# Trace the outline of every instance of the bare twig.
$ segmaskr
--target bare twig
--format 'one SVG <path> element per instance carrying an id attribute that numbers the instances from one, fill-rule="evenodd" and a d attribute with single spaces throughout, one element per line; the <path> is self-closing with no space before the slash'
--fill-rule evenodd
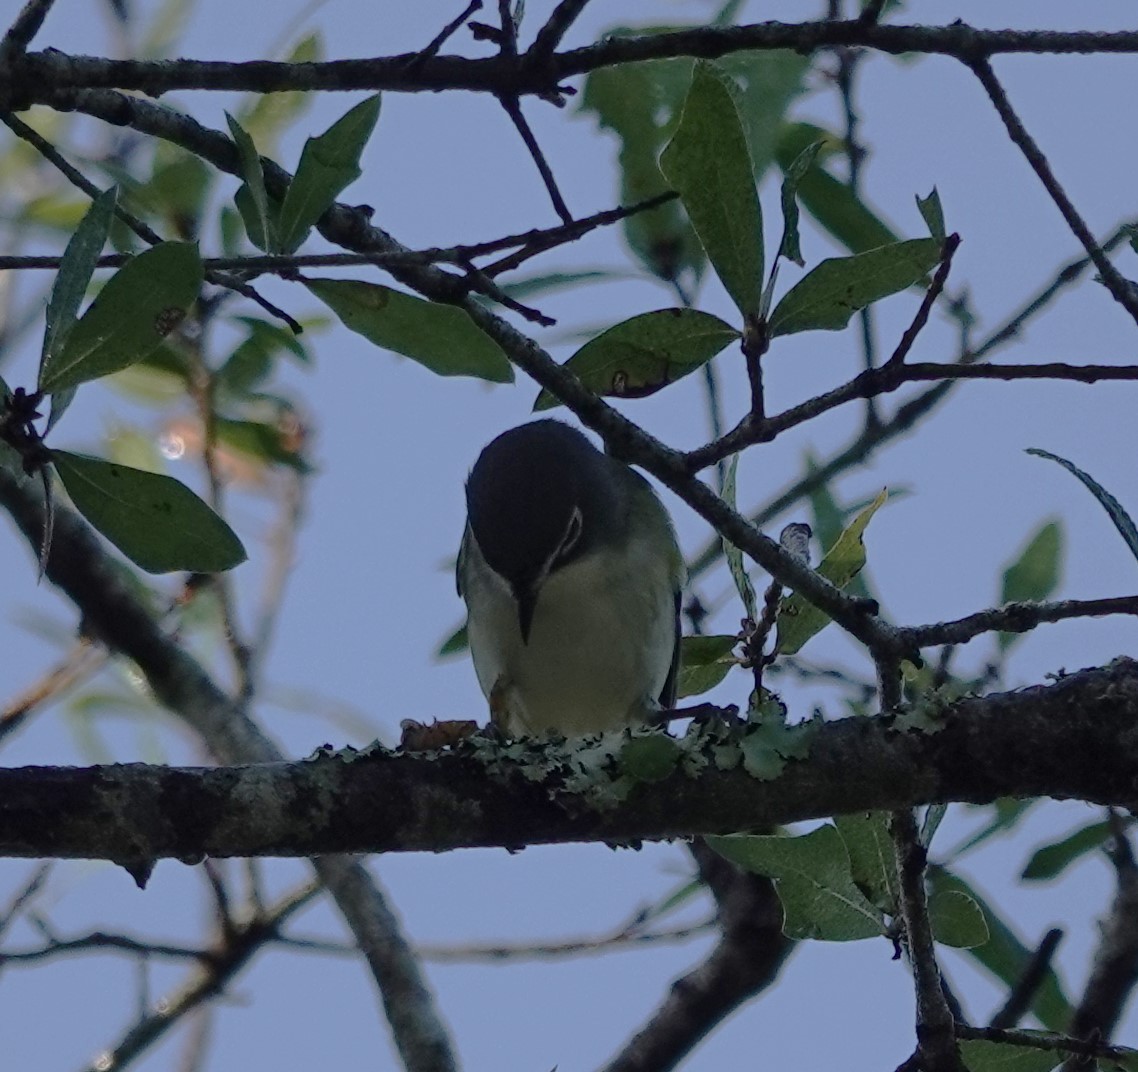
<path id="1" fill-rule="evenodd" d="M 572 224 L 575 220 L 560 192 L 551 168 L 522 112 L 519 100 L 516 96 L 501 95 L 498 99 L 521 137 L 539 172 L 555 210 L 566 225 Z"/>
<path id="2" fill-rule="evenodd" d="M 483 0 L 471 0 L 462 13 L 446 25 L 434 39 L 409 61 L 409 69 L 413 71 L 420 68 L 428 60 L 437 54 L 441 48 L 458 29 L 462 27 L 471 16 L 482 8 Z"/>
<path id="3" fill-rule="evenodd" d="M 939 265 L 912 322 L 903 334 L 898 346 L 886 363 L 886 367 L 897 365 L 904 362 L 919 334 L 926 324 L 932 308 L 942 292 L 951 268 L 952 259 L 960 243 L 960 235 L 953 233 L 945 239 Z"/>
<path id="4" fill-rule="evenodd" d="M 525 58 L 533 62 L 546 60 L 556 49 L 566 33 L 585 8 L 589 0 L 560 0 L 536 36 L 533 43 Z"/>

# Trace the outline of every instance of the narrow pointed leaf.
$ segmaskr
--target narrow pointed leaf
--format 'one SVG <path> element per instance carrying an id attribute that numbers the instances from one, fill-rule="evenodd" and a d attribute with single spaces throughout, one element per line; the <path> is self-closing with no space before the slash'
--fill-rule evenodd
<path id="1" fill-rule="evenodd" d="M 267 252 L 274 252 L 277 248 L 277 232 L 276 207 L 272 206 L 265 186 L 263 168 L 252 138 L 230 113 L 225 113 L 228 125 L 239 154 L 243 184 L 235 197 L 235 204 L 242 217 L 250 241 L 258 248 Z"/>
<path id="2" fill-rule="evenodd" d="M 1138 529 L 1129 514 L 1115 498 L 1092 477 L 1069 461 L 1059 456 L 1039 448 L 1028 448 L 1026 453 L 1054 461 L 1068 470 L 1088 488 L 1107 513 L 1134 556 L 1138 559 Z"/>
<path id="3" fill-rule="evenodd" d="M 744 604 L 747 617 L 753 621 L 758 620 L 757 600 L 753 584 L 747 571 L 746 564 L 742 551 L 724 537 L 722 543 L 724 555 L 737 590 Z M 739 454 L 731 455 L 727 467 L 721 494 L 725 502 L 734 509 L 737 505 L 736 500 L 737 471 Z"/>
<path id="4" fill-rule="evenodd" d="M 1001 603 L 1046 600 L 1055 590 L 1059 584 L 1063 543 L 1062 529 L 1058 521 L 1049 521 L 1037 530 L 1019 555 L 1004 571 L 1001 595 Z M 1000 649 L 1005 650 L 1025 634 L 1001 631 L 997 636 Z"/>
<path id="5" fill-rule="evenodd" d="M 375 94 L 355 106 L 323 134 L 307 141 L 294 177 L 289 186 L 280 210 L 278 238 L 281 252 L 292 253 L 302 244 L 311 228 L 334 202 L 340 193 L 361 174 L 358 161 L 378 119 L 381 97 Z"/>
<path id="6" fill-rule="evenodd" d="M 881 913 L 858 889 L 850 875 L 850 861 L 842 838 L 833 826 L 824 825 L 806 835 L 795 837 L 734 835 L 708 838 L 708 844 L 726 858 L 747 870 L 774 879 L 784 911 L 783 932 L 790 938 L 847 941 L 880 936 L 885 932 Z"/>
<path id="7" fill-rule="evenodd" d="M 465 375 L 500 383 L 513 382 L 513 369 L 501 348 L 458 307 L 427 301 L 381 285 L 355 280 L 308 278 L 303 281 L 310 291 L 333 311 L 347 327 L 377 345 L 412 359 L 439 375 Z"/>
<path id="8" fill-rule="evenodd" d="M 839 588 L 844 589 L 865 565 L 866 557 L 863 535 L 869 522 L 889 496 L 886 488 L 851 522 L 827 553 L 818 567 L 817 572 Z M 830 617 L 799 595 L 795 593 L 782 600 L 777 617 L 777 651 L 782 654 L 795 654 L 812 637 L 829 623 Z"/>
<path id="9" fill-rule="evenodd" d="M 1035 851 L 1021 873 L 1022 879 L 1030 881 L 1044 881 L 1057 877 L 1066 867 L 1087 855 L 1100 849 L 1113 833 L 1113 824 L 1106 822 L 1097 822 L 1083 827 L 1057 841 L 1041 847 Z"/>
<path id="10" fill-rule="evenodd" d="M 923 278 L 939 261 L 942 246 L 936 239 L 928 238 L 896 243 L 848 257 L 827 259 L 815 267 L 784 296 L 770 317 L 771 337 L 809 330 L 840 330 L 846 326 L 854 313 L 887 296 L 903 291 Z"/>
<path id="11" fill-rule="evenodd" d="M 203 271 L 196 244 L 165 241 L 132 258 L 110 278 L 88 309 L 70 331 L 59 352 L 49 354 L 41 371 L 40 388 L 52 394 L 128 367 L 144 359 L 158 349 L 166 335 L 178 325 L 196 299 L 202 283 Z"/>
<path id="12" fill-rule="evenodd" d="M 779 255 L 802 267 L 805 263 L 801 253 L 798 228 L 799 216 L 797 193 L 799 185 L 806 173 L 813 164 L 823 144 L 821 141 L 815 141 L 802 150 L 786 171 L 781 189 L 781 204 L 784 222 L 784 230 L 779 250 Z"/>
<path id="13" fill-rule="evenodd" d="M 152 573 L 183 571 L 210 573 L 227 570 L 244 561 L 247 555 L 241 543 L 227 523 L 185 485 L 171 477 L 122 466 L 98 458 L 55 450 L 51 460 L 76 508 L 100 532 L 143 570 Z"/>
<path id="14" fill-rule="evenodd" d="M 461 625 L 451 632 L 439 646 L 435 654 L 436 658 L 441 659 L 448 658 L 466 653 L 469 649 L 468 628 L 465 619 Z"/>
<path id="15" fill-rule="evenodd" d="M 749 150 L 735 99 L 738 91 L 731 79 L 712 63 L 698 60 L 694 65 L 692 81 L 677 130 L 661 155 L 660 167 L 666 179 L 680 195 L 693 226 L 720 280 L 743 315 L 757 316 L 760 310 L 764 265 L 761 215 Z"/>
<path id="16" fill-rule="evenodd" d="M 621 397 L 645 397 L 696 370 L 739 337 L 739 332 L 713 315 L 689 308 L 669 308 L 638 315 L 608 329 L 585 344 L 569 359 L 565 366 L 576 374 L 583 384 L 599 394 Z M 553 394 L 543 390 L 535 401 L 534 410 L 550 409 L 560 404 Z"/>
<path id="17" fill-rule="evenodd" d="M 946 237 L 946 231 L 943 212 L 938 192 L 934 187 L 928 196 L 924 198 L 917 197 L 916 200 L 918 208 L 929 229 L 931 237 L 943 243 Z"/>

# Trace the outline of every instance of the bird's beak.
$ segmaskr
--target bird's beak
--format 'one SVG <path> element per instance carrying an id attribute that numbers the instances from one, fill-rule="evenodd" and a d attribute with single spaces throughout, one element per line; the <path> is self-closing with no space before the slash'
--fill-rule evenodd
<path id="1" fill-rule="evenodd" d="M 518 619 L 521 636 L 524 644 L 528 644 L 537 597 L 537 591 L 527 588 L 516 593 L 518 608 Z"/>

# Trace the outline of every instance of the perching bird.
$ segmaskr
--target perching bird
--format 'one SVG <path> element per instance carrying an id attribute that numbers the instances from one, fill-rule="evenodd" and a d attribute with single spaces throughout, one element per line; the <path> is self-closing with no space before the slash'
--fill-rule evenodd
<path id="1" fill-rule="evenodd" d="M 685 571 L 671 519 L 648 483 L 628 467 L 596 449 L 583 434 L 558 421 L 542 420 L 509 430 L 492 441 L 478 457 L 466 485 L 468 517 L 457 566 L 458 588 L 468 607 L 468 636 L 477 678 L 490 703 L 492 721 L 509 736 L 556 733 L 574 737 L 645 722 L 654 711 L 673 706 L 679 653 L 680 593 Z"/>

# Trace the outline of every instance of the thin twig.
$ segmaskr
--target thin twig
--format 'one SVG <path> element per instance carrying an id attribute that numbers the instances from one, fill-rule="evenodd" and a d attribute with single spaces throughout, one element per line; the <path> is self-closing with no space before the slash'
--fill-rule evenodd
<path id="1" fill-rule="evenodd" d="M 516 96 L 501 95 L 498 99 L 521 137 L 539 172 L 555 210 L 566 225 L 572 224 L 574 219 L 558 188 L 553 172 L 522 112 L 519 100 Z"/>
<path id="2" fill-rule="evenodd" d="M 411 72 L 420 68 L 426 61 L 435 56 L 450 37 L 462 27 L 471 16 L 482 8 L 483 0 L 471 0 L 462 13 L 446 25 L 434 39 L 410 60 L 408 68 Z"/>
<path id="3" fill-rule="evenodd" d="M 915 342 L 917 337 L 926 324 L 932 308 L 942 292 L 950 272 L 953 257 L 960 243 L 960 235 L 953 233 L 945 239 L 939 265 L 912 322 L 903 334 L 897 347 L 886 363 L 886 368 L 903 363 Z"/>
<path id="4" fill-rule="evenodd" d="M 526 58 L 532 61 L 544 61 L 555 51 L 566 33 L 585 8 L 589 0 L 560 0 L 547 20 L 536 36 Z"/>

